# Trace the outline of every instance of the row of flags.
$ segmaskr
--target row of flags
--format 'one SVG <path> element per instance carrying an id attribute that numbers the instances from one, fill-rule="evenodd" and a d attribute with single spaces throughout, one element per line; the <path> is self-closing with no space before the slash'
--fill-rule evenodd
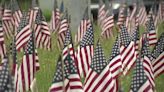
<path id="1" fill-rule="evenodd" d="M 74 89 L 66 84 L 71 84 L 71 78 L 68 76 L 72 76 L 71 72 L 65 63 L 65 59 L 63 59 L 63 64 L 56 66 L 56 71 L 52 84 L 49 90 L 50 92 L 63 91 L 77 91 L 81 92 L 100 91 L 115 92 L 119 90 L 119 83 L 118 79 L 120 74 L 126 76 L 134 65 L 136 66 L 130 90 L 132 92 L 141 92 L 139 91 L 151 92 L 155 91 L 155 84 L 154 82 L 155 78 L 164 72 L 163 68 L 164 64 L 163 59 L 164 54 L 163 53 L 163 45 L 159 45 L 161 46 L 162 50 L 154 49 L 158 47 L 157 43 L 164 43 L 160 41 L 163 39 L 163 32 L 157 42 L 157 37 L 154 25 L 154 20 L 152 15 L 146 19 L 144 24 L 146 24 L 146 32 L 144 37 L 144 35 L 140 38 L 139 28 L 141 15 L 134 12 L 139 8 L 136 7 L 135 11 L 133 11 L 133 15 L 130 16 L 130 19 L 135 19 L 134 24 L 135 24 L 133 33 L 129 33 L 126 24 L 124 24 L 127 19 L 123 19 L 124 17 L 124 10 L 122 16 L 121 22 L 119 26 L 120 31 L 120 35 L 117 37 L 112 49 L 112 54 L 108 60 L 105 59 L 104 53 L 101 46 L 100 41 L 98 41 L 96 46 L 94 50 L 94 31 L 93 26 L 91 22 L 89 24 L 88 19 L 83 18 L 80 23 L 81 35 L 78 31 L 76 38 L 77 40 L 78 34 L 80 39 L 78 48 L 76 52 L 71 43 L 71 50 L 70 48 L 70 44 L 64 47 L 62 55 L 63 55 L 63 58 L 71 56 L 65 53 L 75 53 L 74 57 L 71 58 L 75 63 L 77 71 L 81 79 L 84 78 L 84 82 L 83 85 Z M 108 31 L 111 27 L 110 18 L 106 12 L 105 14 L 105 4 L 102 4 L 102 1 L 100 0 L 100 8 L 98 18 L 99 24 L 102 28 L 103 32 L 107 24 L 109 27 Z M 153 44 L 155 46 L 152 53 L 147 46 L 151 45 L 151 39 L 153 36 L 155 40 Z M 159 53 L 157 60 L 152 60 L 152 56 L 155 51 Z M 60 78 L 63 78 L 59 81 L 59 70 L 64 74 L 60 74 Z M 82 83 L 77 83 L 76 86 Z M 63 68 L 65 71 L 60 70 Z M 139 51 L 142 47 L 141 52 Z M 61 69 L 58 68 L 60 65 Z M 60 85 L 57 83 L 62 83 Z M 152 35 L 152 33 L 156 35 Z M 66 39 L 68 38 L 66 35 Z M 155 61 L 157 61 L 156 63 L 155 65 Z M 107 5 L 110 3 L 106 4 Z M 73 37 L 68 37 L 71 38 Z M 60 62 L 62 63 L 59 59 Z"/>
<path id="2" fill-rule="evenodd" d="M 157 26 L 163 19 L 163 15 L 162 17 L 163 13 L 162 10 L 163 5 L 159 3 L 158 10 L 157 8 L 156 12 L 152 10 L 155 8 L 151 8 L 149 13 L 147 14 L 146 8 L 143 2 L 140 2 L 140 5 L 139 3 L 135 3 L 132 5 L 132 9 L 128 7 L 124 4 L 121 4 L 120 9 L 119 7 L 118 20 L 117 19 L 116 23 L 118 26 L 124 23 L 124 21 L 126 21 L 125 24 L 129 33 L 132 33 L 135 29 L 135 25 L 136 23 L 134 22 L 138 21 L 139 25 L 145 26 L 146 28 L 147 22 L 150 18 L 148 17 L 153 16 L 153 21 L 151 22 L 154 22 L 154 26 L 157 32 L 158 26 Z M 106 1 L 104 3 L 103 0 L 99 0 L 98 18 L 98 24 L 99 24 L 102 31 L 102 33 L 101 33 L 104 38 L 108 38 L 113 35 L 112 29 L 114 28 L 112 28 L 115 23 L 116 22 L 112 20 L 114 20 L 112 16 L 113 15 L 112 5 L 110 4 L 108 0 L 104 0 Z M 103 29 L 108 29 L 106 28 L 111 29 L 111 31 L 105 30 Z M 136 17 L 136 16 L 138 16 L 137 20 Z M 109 15 L 110 15 L 111 15 L 110 18 Z M 152 43 L 153 44 L 156 42 Z M 107 15 L 108 14 L 108 17 Z"/>
<path id="3" fill-rule="evenodd" d="M 135 65 L 134 75 L 133 78 L 131 86 L 131 92 L 141 92 L 139 91 L 151 92 L 155 91 L 155 86 L 154 82 L 155 78 L 161 74 L 163 74 L 164 70 L 163 69 L 164 62 L 163 61 L 164 57 L 163 50 L 163 46 L 164 46 L 162 41 L 164 34 L 162 33 L 158 41 L 158 43 L 153 50 L 153 52 L 150 52 L 149 47 L 148 39 L 147 38 L 147 34 L 143 39 L 141 52 L 137 50 L 140 54 L 136 55 L 135 46 L 133 40 L 130 41 L 127 48 L 123 48 L 124 46 L 120 45 L 122 41 L 126 43 L 129 41 L 126 41 L 128 36 L 130 36 L 127 31 L 124 24 L 123 26 L 122 24 L 121 32 L 120 36 L 117 37 L 112 49 L 112 54 L 108 61 L 106 60 L 103 49 L 100 43 L 99 39 L 96 46 L 92 52 L 93 52 L 93 56 L 87 52 L 91 50 L 84 49 L 88 47 L 87 43 L 82 49 L 81 47 L 82 55 L 80 58 L 75 55 L 75 57 L 71 57 L 70 53 L 71 54 L 74 50 L 72 47 L 72 43 L 69 43 L 68 45 L 63 48 L 63 54 L 62 52 L 63 57 L 61 56 L 60 55 L 58 62 L 57 60 L 56 70 L 52 84 L 49 90 L 51 92 L 61 91 L 65 91 L 69 92 L 71 91 L 75 92 L 79 91 L 80 92 L 101 91 L 117 92 L 119 89 L 117 79 L 119 75 L 123 73 L 125 75 L 127 75 L 128 71 Z M 86 43 L 90 42 L 90 40 L 86 38 L 91 37 L 91 33 L 93 36 L 93 29 L 89 28 L 79 44 L 83 43 L 83 42 L 85 38 Z M 157 62 L 156 63 L 152 58 L 155 51 L 158 58 L 160 58 L 160 60 L 156 58 Z M 68 64 L 68 56 L 71 60 L 69 63 L 74 62 L 74 69 L 70 68 L 72 66 Z M 80 81 L 79 81 L 79 78 L 84 78 L 84 82 L 82 86 Z M 76 77 L 75 75 L 73 76 L 72 72 L 75 68 L 76 70 Z M 72 83 L 72 78 L 78 78 L 73 80 L 77 82 Z M 122 48 L 126 50 L 128 50 L 121 53 Z M 66 35 L 66 39 L 72 38 L 67 35 Z M 84 73 L 78 72 L 81 68 Z M 77 88 L 73 88 L 71 84 L 73 84 Z M 88 58 L 88 57 L 92 57 L 90 62 Z M 156 67 L 158 67 L 158 71 L 154 71 L 156 69 Z M 68 43 L 68 41 L 69 40 L 65 40 L 65 43 Z M 121 40 L 121 35 L 125 35 L 122 38 Z M 156 48 L 160 46 L 160 49 L 156 49 Z M 90 63 L 88 68 L 87 62 L 88 63 Z M 154 67 L 154 62 L 157 66 Z M 84 71 L 83 67 L 87 67 L 85 69 Z M 155 75 L 155 73 L 158 73 L 159 75 Z M 76 60 L 77 57 L 80 60 Z M 71 44 L 71 50 L 70 48 L 70 44 Z M 77 56 L 78 54 L 80 52 L 77 52 Z M 79 63 L 81 63 L 79 68 Z M 85 71 L 87 68 L 89 70 Z M 66 32 L 70 32 L 69 30 Z M 70 33 L 69 36 L 71 36 Z M 138 31 L 140 30 L 135 30 Z M 128 37 L 131 38 L 133 37 Z M 92 39 L 94 38 L 89 38 Z M 158 44 L 161 43 L 160 45 Z M 133 44 L 132 46 L 130 45 Z M 83 60 L 85 61 L 80 61 Z"/>
<path id="4" fill-rule="evenodd" d="M 119 90 L 119 75 L 123 74 L 125 77 L 129 72 L 135 64 L 136 68 L 136 72 L 134 74 L 134 78 L 132 81 L 131 91 L 134 92 L 142 90 L 145 90 L 145 92 L 149 92 L 149 90 L 155 91 L 155 85 L 154 81 L 156 77 L 160 76 L 164 71 L 163 67 L 164 65 L 163 59 L 164 55 L 163 50 L 164 45 L 163 39 L 164 37 L 163 32 L 158 40 L 156 32 L 158 22 L 155 22 L 155 18 L 151 12 L 149 17 L 146 13 L 145 6 L 143 5 L 139 8 L 136 4 L 132 12 L 128 17 L 126 16 L 127 10 L 125 6 L 121 6 L 121 7 L 117 24 L 120 34 L 116 36 L 116 40 L 112 48 L 112 53 L 108 60 L 106 60 L 103 49 L 101 45 L 101 40 L 99 39 L 97 43 L 96 47 L 94 47 L 94 28 L 92 22 L 89 18 L 88 13 L 88 6 L 86 9 L 83 17 L 78 28 L 78 32 L 75 36 L 75 43 L 79 43 L 77 49 L 74 48 L 74 43 L 72 39 L 68 11 L 64 9 L 63 1 L 61 4 L 61 9 L 58 8 L 56 0 L 54 2 L 54 10 L 53 8 L 50 24 L 47 23 L 41 9 L 40 9 L 35 0 L 32 1 L 32 6 L 29 10 L 29 12 L 22 12 L 19 7 L 17 0 L 11 0 L 10 4 L 5 4 L 5 7 L 2 7 L 1 12 L 0 19 L 1 17 L 0 26 L 0 53 L 2 61 L 3 60 L 9 60 L 6 58 L 7 54 L 6 47 L 4 41 L 4 35 L 9 39 L 13 39 L 11 47 L 12 65 L 13 89 L 16 92 L 22 92 L 29 91 L 30 87 L 33 82 L 35 78 L 36 73 L 39 69 L 39 60 L 37 50 L 37 48 L 44 48 L 51 51 L 51 36 L 53 32 L 57 34 L 57 41 L 58 46 L 61 50 L 61 52 L 57 63 L 56 70 L 52 84 L 49 90 L 50 92 L 63 91 L 69 92 L 70 91 L 76 92 L 105 91 L 115 92 Z M 111 9 L 112 5 L 106 0 L 105 3 L 101 0 L 100 1 L 100 6 L 98 12 L 98 24 L 102 30 L 101 36 L 107 38 L 114 37 L 112 30 L 114 26 L 114 16 Z M 2 62 L 2 68 L 0 72 L 4 73 L 3 71 L 4 69 L 6 74 L 1 74 L 2 78 L 0 80 L 9 80 L 9 77 L 2 77 L 5 76 L 11 76 L 8 72 L 7 67 L 8 61 L 6 62 Z M 140 38 L 139 31 L 139 25 L 144 25 L 146 28 L 146 32 Z M 18 64 L 17 57 L 17 52 L 23 52 L 24 54 L 22 60 L 20 64 Z M 11 84 L 6 82 L 0 81 L 0 84 L 5 85 L 0 90 L 4 91 L 8 90 L 6 86 Z M 134 22 L 133 31 L 129 26 L 129 21 Z M 151 53 L 148 46 L 155 46 Z M 163 7 L 161 4 L 159 12 L 162 12 Z M 81 82 L 81 79 L 84 79 L 84 83 Z M 158 20 L 163 18 L 161 15 Z M 140 76 L 141 78 L 136 78 L 136 76 Z M 142 17 L 146 14 L 145 18 Z"/>
<path id="5" fill-rule="evenodd" d="M 48 24 L 45 19 L 40 8 L 39 7 L 36 3 L 37 2 L 33 2 L 32 6 L 29 10 L 29 12 L 21 11 L 18 4 L 17 0 L 12 0 L 8 3 L 6 2 L 4 7 L 1 7 L 1 15 L 0 20 L 1 44 L 0 49 L 1 55 L 1 60 L 7 60 L 7 62 L 2 62 L 2 68 L 0 71 L 3 73 L 1 79 L 1 88 L 0 90 L 3 92 L 22 92 L 29 91 L 30 87 L 34 80 L 36 75 L 36 73 L 39 69 L 40 68 L 38 55 L 37 53 L 37 49 L 35 48 L 44 48 L 48 50 L 52 49 L 51 48 L 51 43 L 50 32 Z M 11 53 L 10 53 L 6 51 L 5 40 L 5 36 L 7 40 L 8 39 L 13 39 L 10 47 Z M 9 59 L 5 57 L 11 55 L 12 62 L 12 66 L 11 71 L 12 69 L 11 76 L 9 69 L 4 71 L 4 66 L 6 69 L 10 67 L 9 66 L 5 64 L 9 64 Z M 17 61 L 17 52 L 23 52 L 24 56 L 23 54 L 21 61 Z M 3 80 L 4 81 L 6 82 L 4 84 Z M 11 87 L 10 89 L 7 87 Z M 12 85 L 10 84 L 13 83 Z"/>

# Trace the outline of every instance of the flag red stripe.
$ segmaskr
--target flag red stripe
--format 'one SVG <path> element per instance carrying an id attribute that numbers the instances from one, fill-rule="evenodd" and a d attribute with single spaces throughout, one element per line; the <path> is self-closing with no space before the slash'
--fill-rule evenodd
<path id="1" fill-rule="evenodd" d="M 101 84 L 104 80 L 110 73 L 108 72 L 106 72 L 99 81 L 97 85 L 95 86 L 93 90 L 96 91 L 97 89 Z M 107 85 L 111 83 L 112 79 L 110 77 L 110 80 L 105 84 L 106 86 L 103 86 L 102 90 L 101 88 L 101 92 L 105 91 L 105 90 L 107 87 Z"/>
<path id="2" fill-rule="evenodd" d="M 89 88 L 92 86 L 93 82 L 97 79 L 99 75 L 97 73 L 90 82 L 86 89 L 85 90 L 84 88 L 85 92 L 88 92 Z M 92 73 L 88 75 L 91 75 L 95 72 L 92 70 L 90 71 L 93 71 L 89 73 Z M 89 76 L 89 78 L 90 78 L 90 77 Z"/>
<path id="3" fill-rule="evenodd" d="M 88 58 L 88 54 L 85 54 L 86 62 L 87 63 L 87 67 L 89 71 L 90 64 L 89 64 L 89 58 Z M 86 53 L 88 52 L 87 49 L 84 49 L 84 51 Z M 90 47 L 89 47 L 90 48 Z M 89 50 L 90 50 L 90 49 Z M 88 62 L 87 62 L 88 61 Z"/>
<path id="4" fill-rule="evenodd" d="M 80 58 L 81 56 L 79 63 L 81 63 L 82 68 L 84 76 L 86 76 L 85 68 L 84 64 L 85 66 L 84 62 L 85 62 L 83 59 L 83 55 L 84 55 L 81 50 L 84 50 L 85 48 L 82 49 L 81 47 L 80 54 Z"/>

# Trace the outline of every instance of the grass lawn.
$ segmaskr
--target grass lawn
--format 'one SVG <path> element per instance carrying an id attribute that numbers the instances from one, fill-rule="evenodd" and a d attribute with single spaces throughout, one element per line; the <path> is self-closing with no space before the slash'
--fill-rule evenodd
<path id="1" fill-rule="evenodd" d="M 37 85 L 39 92 L 47 92 L 50 86 L 53 79 L 53 77 L 57 60 L 58 56 L 59 56 L 60 52 L 58 49 L 57 45 L 57 41 L 56 34 L 53 34 L 52 37 L 52 51 L 47 51 L 42 49 L 38 49 L 38 53 L 40 62 L 40 71 L 36 74 L 37 84 Z M 102 44 L 103 48 L 105 52 L 106 57 L 108 58 L 111 52 L 111 48 L 114 42 L 115 38 L 112 38 L 108 40 L 102 39 L 100 40 Z M 131 70 L 130 74 L 128 76 L 124 77 L 122 76 L 120 77 L 121 85 L 124 90 L 124 92 L 128 92 L 129 91 L 132 75 L 133 70 Z M 163 88 L 164 82 L 164 75 L 161 76 L 156 79 L 156 88 L 157 92 L 163 92 L 164 90 L 164 86 Z M 100 32 L 98 27 L 96 26 L 94 26 L 95 30 L 95 36 L 94 40 L 95 38 L 95 43 L 96 43 L 98 38 L 100 38 Z M 163 31 L 164 33 L 164 24 L 160 25 L 159 24 L 158 37 Z M 117 33 L 114 29 L 114 34 L 116 38 Z M 142 27 L 141 29 L 143 30 Z M 74 34 L 76 33 L 71 33 Z"/>

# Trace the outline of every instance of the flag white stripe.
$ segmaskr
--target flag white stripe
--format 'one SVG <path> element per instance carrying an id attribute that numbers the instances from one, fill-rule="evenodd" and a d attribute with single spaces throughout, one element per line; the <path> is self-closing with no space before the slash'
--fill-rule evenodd
<path id="1" fill-rule="evenodd" d="M 28 77 L 28 72 L 27 68 L 28 70 L 27 66 L 28 67 L 26 59 L 26 56 L 24 54 L 23 59 L 23 63 L 22 61 L 23 65 L 23 71 L 24 69 L 23 74 L 24 72 L 23 76 L 24 74 L 25 87 L 26 91 L 29 91 L 27 89 L 29 88 L 28 81 L 29 83 L 28 79 L 29 75 Z"/>
<path id="2" fill-rule="evenodd" d="M 88 47 L 84 48 L 85 47 L 81 48 L 82 55 L 84 67 L 84 72 L 88 73 L 86 72 L 88 72 L 88 67 L 87 62 L 89 62 L 86 58 L 85 48 L 86 50 L 87 48 Z"/>
<path id="3" fill-rule="evenodd" d="M 30 32 L 26 29 L 29 29 L 29 25 L 28 25 L 26 26 L 16 35 L 16 39 L 20 38 L 21 37 L 22 37 L 22 34 L 24 34 L 25 30 L 27 35 L 27 32 Z M 23 36 L 23 37 L 24 37 L 25 36 Z M 21 39 L 22 39 L 22 38 L 21 38 Z"/>
<path id="4" fill-rule="evenodd" d="M 101 72 L 101 74 L 96 78 L 96 80 L 94 80 L 93 84 L 92 84 L 92 86 L 89 88 L 88 92 L 92 92 L 97 83 L 100 81 L 100 79 L 102 79 L 103 76 L 104 76 L 104 74 L 106 74 L 107 71 L 109 71 L 109 67 L 108 66 L 104 68 L 104 70 Z M 108 77 L 106 77 L 106 79 L 104 79 L 103 83 L 101 83 L 99 87 L 103 87 L 103 84 L 106 84 L 106 82 L 108 82 L 108 81 L 104 81 L 108 79 L 109 80 L 110 79 L 109 74 Z M 91 80 L 88 80 L 89 82 L 86 82 L 90 84 L 90 83 L 93 79 L 92 77 Z M 95 75 L 97 73 L 93 71 L 93 75 Z M 113 87 L 110 84 L 109 89 Z M 101 88 L 97 88 L 97 90 L 101 90 Z M 85 86 L 84 89 L 85 89 Z M 95 73 L 95 74 L 94 74 Z M 111 76 L 111 75 L 110 76 Z M 93 76 L 94 77 L 94 76 Z"/>
<path id="5" fill-rule="evenodd" d="M 30 69 L 29 73 L 30 71 L 30 77 L 29 75 L 30 79 L 30 83 L 33 81 L 34 77 L 32 76 L 34 76 L 34 72 L 33 71 L 35 66 L 34 63 L 36 61 L 33 61 L 33 55 L 31 54 L 30 53 L 29 58 Z M 30 86 L 32 84 L 28 85 Z M 33 66 L 34 66 L 34 67 L 33 68 Z"/>
<path id="6" fill-rule="evenodd" d="M 17 43 L 17 45 L 16 49 L 20 48 L 20 46 L 21 46 L 31 38 L 29 37 L 26 38 L 21 41 L 21 43 Z"/>
<path id="7" fill-rule="evenodd" d="M 50 88 L 51 89 L 58 88 L 59 87 L 63 87 L 64 83 L 63 85 L 63 82 L 56 82 L 58 83 L 53 83 Z M 61 91 L 63 92 L 63 90 Z"/>
<path id="8" fill-rule="evenodd" d="M 147 76 L 149 78 L 149 80 L 154 88 L 155 87 L 155 83 L 154 83 L 154 74 L 153 73 L 155 72 L 152 69 L 153 69 L 150 59 L 147 56 L 144 56 L 144 62 L 143 62 L 143 65 L 145 69 L 147 69 L 147 70 L 144 70 Z M 148 62 L 146 63 L 146 62 Z M 147 64 L 147 63 L 149 63 Z M 149 65 L 148 65 L 149 64 Z"/>
<path id="9" fill-rule="evenodd" d="M 120 73 L 121 71 L 121 69 L 120 69 L 116 71 L 115 70 L 116 68 L 120 66 L 121 68 L 122 63 L 121 62 L 121 56 L 119 55 L 115 57 L 110 61 L 109 66 L 109 68 L 112 73 L 112 77 L 114 77 Z M 120 61 L 118 63 L 114 63 L 118 60 L 120 59 Z M 115 72 L 112 72 L 113 71 Z"/>
<path id="10" fill-rule="evenodd" d="M 92 69 L 89 69 L 89 71 L 86 77 L 87 78 L 89 79 L 87 80 L 85 80 L 86 85 L 85 83 L 84 88 L 85 91 L 87 87 L 88 88 L 89 85 L 92 80 L 96 75 L 96 72 L 92 72 Z M 91 76 L 88 78 L 88 77 L 90 74 Z"/>
<path id="11" fill-rule="evenodd" d="M 137 91 L 140 92 L 144 92 L 147 87 L 151 85 L 150 84 L 148 80 L 140 87 L 141 88 Z M 151 90 L 150 88 L 148 92 L 153 92 L 152 88 Z"/>
<path id="12" fill-rule="evenodd" d="M 163 56 L 164 58 L 164 52 L 162 53 L 161 53 L 157 59 L 154 60 L 156 61 L 153 61 L 154 75 L 156 77 L 159 75 L 157 74 L 164 72 L 164 61 L 163 63 L 164 59 Z M 162 59 L 160 62 L 161 57 Z M 161 66 L 162 66 L 162 67 L 161 68 Z"/>

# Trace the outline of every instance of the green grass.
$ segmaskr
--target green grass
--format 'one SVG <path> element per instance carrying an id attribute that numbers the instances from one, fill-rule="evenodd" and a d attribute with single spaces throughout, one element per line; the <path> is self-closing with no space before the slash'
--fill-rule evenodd
<path id="1" fill-rule="evenodd" d="M 50 21 L 51 17 L 51 13 L 53 13 L 49 10 L 43 10 L 43 13 L 46 19 L 46 21 Z"/>

